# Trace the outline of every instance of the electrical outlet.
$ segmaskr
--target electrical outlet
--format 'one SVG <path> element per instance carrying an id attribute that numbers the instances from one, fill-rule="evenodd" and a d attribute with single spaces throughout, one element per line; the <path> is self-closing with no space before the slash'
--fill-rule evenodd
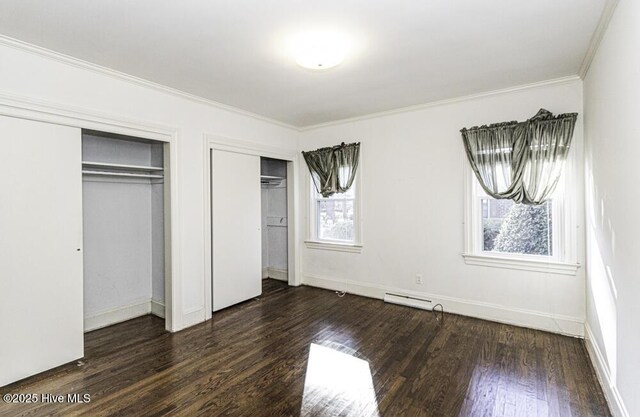
<path id="1" fill-rule="evenodd" d="M 416 284 L 423 284 L 423 278 L 422 274 L 416 274 L 416 276 L 415 278 Z"/>

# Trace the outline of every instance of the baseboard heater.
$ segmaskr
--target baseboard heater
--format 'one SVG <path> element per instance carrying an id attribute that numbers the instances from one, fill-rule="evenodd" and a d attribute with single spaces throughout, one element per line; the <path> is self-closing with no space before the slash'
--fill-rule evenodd
<path id="1" fill-rule="evenodd" d="M 431 300 L 408 296 L 404 295 L 389 293 L 385 293 L 384 298 L 384 302 L 390 303 L 407 306 L 432 311 L 433 309 L 433 304 Z"/>

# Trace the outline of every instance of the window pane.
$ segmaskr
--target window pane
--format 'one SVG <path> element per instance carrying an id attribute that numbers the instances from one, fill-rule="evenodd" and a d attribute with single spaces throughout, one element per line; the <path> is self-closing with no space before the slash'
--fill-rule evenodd
<path id="1" fill-rule="evenodd" d="M 336 240 L 354 242 L 354 201 L 351 199 L 324 199 L 317 201 L 317 235 L 319 239 L 330 240 Z"/>
<path id="2" fill-rule="evenodd" d="M 553 252 L 552 243 L 552 208 L 550 200 L 539 206 L 516 204 L 510 200 L 498 200 L 484 197 L 481 201 L 483 236 L 483 251 L 489 251 L 520 254 L 551 256 Z"/>

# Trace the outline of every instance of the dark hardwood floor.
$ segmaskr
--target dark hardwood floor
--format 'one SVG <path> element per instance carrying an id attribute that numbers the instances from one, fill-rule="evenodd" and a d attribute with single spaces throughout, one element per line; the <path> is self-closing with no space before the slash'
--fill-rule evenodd
<path id="1" fill-rule="evenodd" d="M 85 358 L 82 364 L 69 364 L 0 389 L 0 393 L 90 394 L 89 404 L 0 404 L 1 416 L 25 415 L 152 416 L 160 415 L 209 416 L 568 416 L 610 416 L 582 340 L 549 333 L 448 314 L 440 322 L 429 312 L 350 295 L 340 298 L 333 292 L 308 287 L 290 288 L 280 281 L 266 280 L 262 297 L 214 314 L 213 319 L 173 335 L 164 331 L 164 321 L 150 315 L 86 334 Z"/>

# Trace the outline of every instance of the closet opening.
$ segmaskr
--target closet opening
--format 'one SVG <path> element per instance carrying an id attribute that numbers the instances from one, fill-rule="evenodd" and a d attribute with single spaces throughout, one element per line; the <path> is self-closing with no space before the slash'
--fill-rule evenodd
<path id="1" fill-rule="evenodd" d="M 164 319 L 170 312 L 170 230 L 169 143 L 147 139 L 91 130 L 82 130 L 82 188 L 83 221 L 84 331 L 86 332 L 148 314 Z"/>
<path id="2" fill-rule="evenodd" d="M 205 164 L 205 271 L 210 278 L 205 281 L 205 297 L 206 319 L 210 319 L 215 312 L 260 296 L 265 279 L 269 278 L 284 281 L 293 286 L 300 285 L 296 262 L 297 253 L 295 180 L 297 169 L 297 153 L 280 153 L 256 144 L 249 146 L 242 142 L 205 136 L 204 146 L 207 158 Z"/>
<path id="3" fill-rule="evenodd" d="M 262 247 L 262 279 L 274 279 L 288 282 L 288 215 L 287 184 L 287 161 L 276 159 L 261 157 L 261 170 L 260 174 L 261 192 L 261 217 Z"/>

